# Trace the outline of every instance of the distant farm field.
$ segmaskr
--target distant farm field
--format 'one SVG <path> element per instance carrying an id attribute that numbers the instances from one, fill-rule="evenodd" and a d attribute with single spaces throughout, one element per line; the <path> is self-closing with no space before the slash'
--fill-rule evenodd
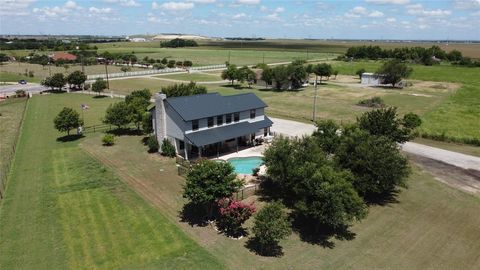
<path id="1" fill-rule="evenodd" d="M 0 264 L 2 269 L 168 269 L 176 268 L 185 269 L 216 269 L 223 268 L 214 257 L 193 241 L 162 214 L 141 198 L 108 169 L 82 150 L 79 146 L 83 139 L 75 141 L 56 141 L 58 137 L 65 136 L 53 129 L 52 119 L 65 105 L 79 110 L 81 104 L 87 104 L 91 107 L 85 114 L 86 125 L 99 124 L 107 105 L 117 100 L 74 94 L 36 95 L 30 100 L 24 125 L 20 138 L 5 197 L 0 206 Z M 95 147 L 102 148 L 99 134 L 86 134 L 99 144 Z"/>

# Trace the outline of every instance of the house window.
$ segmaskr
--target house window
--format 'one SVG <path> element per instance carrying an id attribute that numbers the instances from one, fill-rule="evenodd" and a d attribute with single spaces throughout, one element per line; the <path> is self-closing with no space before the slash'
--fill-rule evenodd
<path id="1" fill-rule="evenodd" d="M 232 121 L 232 114 L 227 114 L 226 117 L 226 124 L 230 124 Z"/>
<path id="2" fill-rule="evenodd" d="M 192 130 L 198 130 L 199 126 L 199 120 L 193 120 L 192 123 Z"/>
<path id="3" fill-rule="evenodd" d="M 235 113 L 234 114 L 234 122 L 239 122 L 240 118 L 240 114 L 241 113 L 237 112 Z"/>
<path id="4" fill-rule="evenodd" d="M 217 126 L 223 125 L 223 115 L 219 115 L 218 117 L 217 115 Z"/>
<path id="5" fill-rule="evenodd" d="M 214 118 L 212 117 L 208 117 L 207 123 L 208 121 L 207 125 L 209 128 L 214 126 Z"/>
<path id="6" fill-rule="evenodd" d="M 255 109 L 251 109 L 250 112 L 250 117 L 251 119 L 255 118 L 256 114 L 256 110 Z"/>

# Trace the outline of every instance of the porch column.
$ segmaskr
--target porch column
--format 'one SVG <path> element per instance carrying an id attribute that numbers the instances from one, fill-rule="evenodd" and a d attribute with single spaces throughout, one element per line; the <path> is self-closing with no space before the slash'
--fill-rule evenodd
<path id="1" fill-rule="evenodd" d="M 238 137 L 236 137 L 235 140 L 236 151 L 238 154 Z"/>
<path id="2" fill-rule="evenodd" d="M 200 146 L 198 147 L 199 151 L 199 158 L 203 157 L 202 156 L 202 148 L 204 147 Z"/>
<path id="3" fill-rule="evenodd" d="M 216 143 L 217 149 L 217 158 L 219 158 L 219 143 Z"/>
<path id="4" fill-rule="evenodd" d="M 185 153 L 185 158 L 188 162 L 188 143 L 185 142 L 184 155 Z"/>

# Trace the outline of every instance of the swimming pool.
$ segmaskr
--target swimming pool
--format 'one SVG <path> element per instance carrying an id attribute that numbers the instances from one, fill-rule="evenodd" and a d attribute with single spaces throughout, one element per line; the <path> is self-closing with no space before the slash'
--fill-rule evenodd
<path id="1" fill-rule="evenodd" d="M 250 174 L 254 173 L 251 171 L 255 168 L 258 168 L 263 162 L 262 157 L 241 157 L 239 158 L 232 158 L 227 160 L 234 168 L 236 173 L 241 174 Z"/>

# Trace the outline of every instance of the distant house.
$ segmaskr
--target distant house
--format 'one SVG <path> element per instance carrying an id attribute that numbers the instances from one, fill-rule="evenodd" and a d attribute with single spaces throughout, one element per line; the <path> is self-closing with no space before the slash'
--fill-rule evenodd
<path id="1" fill-rule="evenodd" d="M 377 85 L 383 85 L 383 76 L 381 75 L 376 74 L 372 73 L 362 73 L 361 78 L 361 84 L 364 85 L 376 86 Z"/>
<path id="2" fill-rule="evenodd" d="M 69 53 L 63 52 L 56 52 L 54 53 L 49 55 L 49 58 L 54 61 L 62 60 L 69 61 L 75 61 L 77 58 L 77 56 Z"/>
<path id="3" fill-rule="evenodd" d="M 175 147 L 177 154 L 188 160 L 192 158 L 215 155 L 220 153 L 238 150 L 239 147 L 252 145 L 256 141 L 260 140 L 269 135 L 272 122 L 264 113 L 267 105 L 253 93 L 249 93 L 225 96 L 215 93 L 167 98 L 165 94 L 159 92 L 155 97 L 155 105 L 152 109 L 154 132 L 160 144 L 167 138 Z"/>

